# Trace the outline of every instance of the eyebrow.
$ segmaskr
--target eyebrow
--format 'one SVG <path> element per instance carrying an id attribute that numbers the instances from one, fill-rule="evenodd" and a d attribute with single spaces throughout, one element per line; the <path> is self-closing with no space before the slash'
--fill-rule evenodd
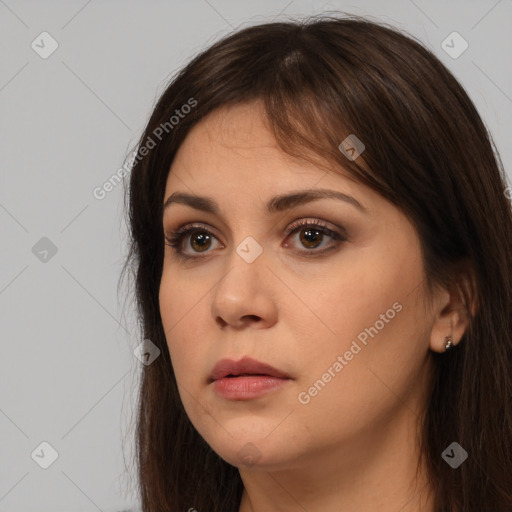
<path id="1" fill-rule="evenodd" d="M 353 197 L 335 190 L 323 189 L 310 189 L 272 197 L 267 204 L 267 212 L 272 213 L 281 212 L 309 202 L 324 198 L 340 200 L 352 205 L 367 215 L 369 211 L 357 200 Z M 187 205 L 198 210 L 219 215 L 220 210 L 219 205 L 212 199 L 208 197 L 188 194 L 183 192 L 175 192 L 168 197 L 164 203 L 164 211 L 172 204 L 177 203 Z"/>

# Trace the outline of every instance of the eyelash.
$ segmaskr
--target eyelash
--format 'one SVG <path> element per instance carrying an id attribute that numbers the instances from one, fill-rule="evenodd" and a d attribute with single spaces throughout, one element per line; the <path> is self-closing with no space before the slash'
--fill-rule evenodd
<path id="1" fill-rule="evenodd" d="M 346 237 L 337 232 L 331 230 L 321 221 L 316 219 L 314 220 L 302 220 L 294 222 L 287 230 L 286 237 L 296 232 L 309 228 L 313 228 L 318 231 L 323 235 L 327 235 L 337 242 L 329 247 L 318 250 L 315 249 L 296 251 L 300 254 L 309 257 L 321 256 L 325 253 L 338 248 L 341 243 L 347 241 Z M 212 237 L 216 238 L 213 233 L 201 225 L 191 224 L 187 224 L 171 232 L 165 236 L 166 245 L 170 246 L 179 258 L 188 260 L 204 258 L 206 256 L 191 256 L 185 253 L 181 248 L 183 239 L 189 234 L 194 233 L 205 233 Z M 206 249 L 205 253 L 211 252 Z"/>

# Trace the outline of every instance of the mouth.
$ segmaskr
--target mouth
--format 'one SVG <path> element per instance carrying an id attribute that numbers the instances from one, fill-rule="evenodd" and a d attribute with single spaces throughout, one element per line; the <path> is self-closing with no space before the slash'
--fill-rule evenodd
<path id="1" fill-rule="evenodd" d="M 227 400 L 235 401 L 252 400 L 277 390 L 292 380 L 288 374 L 265 363 L 246 357 L 238 361 L 234 361 L 229 359 L 223 359 L 216 364 L 210 376 L 210 383 L 217 395 Z"/>
<path id="2" fill-rule="evenodd" d="M 256 377 L 269 377 L 281 379 L 289 379 L 290 376 L 266 363 L 264 363 L 248 357 L 245 357 L 238 361 L 234 361 L 230 359 L 223 359 L 218 362 L 213 369 L 210 375 L 210 382 L 225 378 Z"/>
<path id="3" fill-rule="evenodd" d="M 246 373 L 242 373 L 244 374 L 235 375 L 231 374 L 227 375 L 224 377 L 222 378 L 233 378 L 251 376 L 270 376 L 266 374 L 260 374 L 254 373 L 256 374 Z"/>

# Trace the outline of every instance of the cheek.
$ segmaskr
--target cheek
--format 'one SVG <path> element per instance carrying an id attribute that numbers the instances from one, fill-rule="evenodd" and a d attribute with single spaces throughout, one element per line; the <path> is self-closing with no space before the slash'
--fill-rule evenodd
<path id="1" fill-rule="evenodd" d="M 282 300 L 288 306 L 281 318 L 294 329 L 295 325 L 301 325 L 299 333 L 304 333 L 303 337 L 312 340 L 329 339 L 346 340 L 358 334 L 361 330 L 375 322 L 402 294 L 399 286 L 405 282 L 400 274 L 404 269 L 397 269 L 399 263 L 395 254 L 388 254 L 386 245 L 375 240 L 365 247 L 362 242 L 345 245 L 335 256 L 320 263 L 305 264 L 299 273 L 297 270 L 286 275 L 286 283 L 289 290 L 282 288 Z"/>
<path id="2" fill-rule="evenodd" d="M 193 327 L 196 322 L 196 316 L 203 301 L 208 299 L 204 295 L 204 290 L 200 293 L 195 293 L 193 289 L 182 280 L 174 278 L 172 274 L 164 271 L 159 292 L 159 304 L 163 327 L 172 363 L 177 381 L 186 385 L 185 379 L 191 372 L 187 370 L 194 364 L 193 360 L 195 352 L 194 344 L 198 338 Z"/>
<path id="3" fill-rule="evenodd" d="M 317 275 L 301 284 L 296 291 L 296 295 L 303 300 L 304 306 L 297 304 L 297 310 L 290 313 L 301 326 L 301 332 L 305 332 L 305 337 L 325 344 L 326 349 L 331 343 L 333 349 L 348 349 L 352 340 L 359 338 L 364 343 L 365 337 L 369 338 L 368 330 L 375 334 L 374 326 L 380 334 L 397 328 L 403 323 L 403 311 L 405 304 L 413 298 L 415 288 L 421 283 L 422 275 L 420 262 L 409 254 L 406 258 L 395 251 L 389 254 L 373 249 L 355 251 L 343 257 L 340 263 L 332 266 L 322 276 Z"/>
<path id="4" fill-rule="evenodd" d="M 386 384 L 400 392 L 414 376 L 424 361 L 428 348 L 426 335 L 429 321 L 422 305 L 423 283 L 421 261 L 411 252 L 403 257 L 395 251 L 389 258 L 376 258 L 375 253 L 360 254 L 358 259 L 332 272 L 336 279 L 324 279 L 315 283 L 320 286 L 309 289 L 309 284 L 302 291 L 304 297 L 316 297 L 311 312 L 304 310 L 299 314 L 295 313 L 294 331 L 300 343 L 299 353 L 305 370 L 300 383 L 302 390 L 307 391 L 316 381 L 324 398 L 316 402 L 336 400 L 336 396 L 322 390 L 329 388 L 334 391 L 360 397 L 360 403 L 350 405 L 348 410 L 362 410 L 364 399 L 367 406 L 377 406 L 382 399 L 381 392 L 386 393 Z M 347 404 L 339 405 L 346 410 Z"/>

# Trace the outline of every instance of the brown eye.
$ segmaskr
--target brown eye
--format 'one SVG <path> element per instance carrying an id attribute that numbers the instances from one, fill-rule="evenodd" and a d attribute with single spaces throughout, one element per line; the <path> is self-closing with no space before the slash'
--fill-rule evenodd
<path id="1" fill-rule="evenodd" d="M 193 250 L 197 252 L 202 252 L 208 249 L 211 245 L 211 239 L 210 235 L 205 232 L 201 231 L 195 231 L 190 236 L 190 244 Z"/>
<path id="2" fill-rule="evenodd" d="M 341 234 L 328 228 L 322 221 L 314 220 L 302 220 L 296 222 L 287 229 L 287 241 L 297 237 L 299 238 L 292 243 L 285 242 L 283 247 L 295 246 L 295 252 L 303 256 L 316 257 L 335 250 L 347 239 L 346 234 Z M 165 236 L 165 243 L 173 249 L 178 258 L 186 260 L 200 259 L 199 253 L 209 254 L 211 248 L 215 249 L 215 242 L 221 250 L 224 246 L 211 231 L 200 225 L 187 224 Z M 301 245 L 304 249 L 297 249 L 297 244 Z"/>
<path id="3" fill-rule="evenodd" d="M 316 248 L 323 240 L 323 231 L 316 229 L 311 229 L 307 228 L 309 229 L 304 229 L 300 231 L 300 240 L 303 245 L 308 248 Z"/>
<path id="4" fill-rule="evenodd" d="M 327 227 L 324 222 L 317 219 L 307 220 L 303 219 L 292 224 L 287 230 L 288 238 L 292 243 L 285 242 L 285 248 L 295 244 L 297 251 L 300 255 L 314 257 L 322 255 L 325 253 L 336 250 L 341 244 L 347 240 L 345 235 L 332 230 Z"/>
<path id="5" fill-rule="evenodd" d="M 187 224 L 175 231 L 170 233 L 165 236 L 166 245 L 167 245 L 173 248 L 178 257 L 185 259 L 195 258 L 192 254 L 207 253 L 212 246 L 214 240 L 218 241 L 216 237 L 207 229 L 200 226 L 196 226 Z"/>

